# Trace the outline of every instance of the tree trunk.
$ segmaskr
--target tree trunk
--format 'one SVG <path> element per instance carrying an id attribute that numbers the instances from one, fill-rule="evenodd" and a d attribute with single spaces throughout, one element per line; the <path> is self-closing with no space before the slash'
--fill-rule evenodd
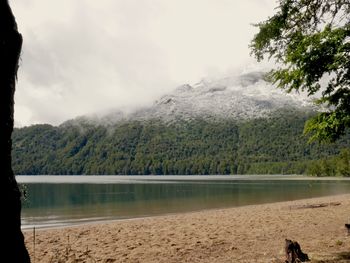
<path id="1" fill-rule="evenodd" d="M 24 238 L 21 229 L 21 219 L 20 215 L 21 211 L 21 195 L 11 165 L 11 153 L 12 143 L 11 136 L 13 129 L 14 120 L 13 116 L 14 110 L 14 96 L 19 57 L 21 52 L 22 42 L 22 36 L 19 34 L 15 20 L 7 0 L 0 0 L 0 160 L 1 164 L 0 181 L 0 187 L 1 215 L 0 219 L 1 225 L 1 233 L 0 238 L 1 242 L 0 249 L 0 257 L 7 262 L 31 262 L 24 243 Z"/>

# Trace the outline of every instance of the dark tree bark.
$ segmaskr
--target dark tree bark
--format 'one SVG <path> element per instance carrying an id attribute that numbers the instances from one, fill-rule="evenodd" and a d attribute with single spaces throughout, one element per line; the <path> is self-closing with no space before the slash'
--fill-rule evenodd
<path id="1" fill-rule="evenodd" d="M 1 233 L 0 238 L 1 242 L 0 249 L 0 257 L 7 262 L 31 262 L 24 243 L 24 238 L 21 229 L 21 219 L 20 215 L 21 211 L 21 195 L 11 165 L 11 150 L 12 146 L 11 135 L 13 130 L 14 120 L 13 116 L 14 110 L 14 96 L 19 57 L 21 52 L 22 42 L 22 36 L 19 34 L 15 20 L 7 0 L 0 0 L 0 164 L 0 192 L 1 212 L 0 221 Z"/>

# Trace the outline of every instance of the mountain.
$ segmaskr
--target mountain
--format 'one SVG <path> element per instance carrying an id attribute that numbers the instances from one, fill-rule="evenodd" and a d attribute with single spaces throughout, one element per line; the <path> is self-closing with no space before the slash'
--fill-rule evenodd
<path id="1" fill-rule="evenodd" d="M 182 120 L 191 120 L 199 118 L 210 119 L 233 119 L 240 120 L 256 118 L 267 117 L 275 112 L 285 108 L 293 108 L 308 111 L 315 109 L 310 100 L 299 94 L 288 94 L 266 82 L 262 72 L 252 72 L 242 75 L 213 80 L 203 80 L 193 85 L 186 84 L 177 88 L 172 92 L 163 96 L 155 101 L 153 105 L 146 107 L 127 113 L 120 111 L 115 111 L 102 117 L 90 116 L 79 117 L 78 120 L 83 121 L 91 121 L 99 123 L 112 124 L 120 121 L 157 119 L 166 122 L 170 122 Z"/>
<path id="2" fill-rule="evenodd" d="M 16 174 L 173 174 L 177 175 L 188 174 L 299 174 L 306 173 L 313 161 L 338 154 L 342 148 L 349 147 L 349 135 L 334 145 L 307 144 L 307 138 L 301 136 L 305 120 L 310 116 L 302 111 L 282 111 L 267 118 L 262 118 L 240 121 L 230 119 L 213 121 L 204 119 L 167 123 L 157 120 L 120 122 L 112 126 L 87 124 L 63 125 L 56 127 L 49 125 L 35 125 L 15 130 L 13 134 L 13 168 Z"/>
<path id="3" fill-rule="evenodd" d="M 316 171 L 317 176 L 322 171 L 339 173 L 323 159 L 332 160 L 344 148 L 350 147 L 350 134 L 346 135 L 337 144 L 329 145 L 308 144 L 302 133 L 305 121 L 315 114 L 315 107 L 301 95 L 286 94 L 274 88 L 263 80 L 263 73 L 254 72 L 235 77 L 213 80 L 204 80 L 192 86 L 188 85 L 180 86 L 171 93 L 162 97 L 151 106 L 128 113 L 117 111 L 101 117 L 85 116 L 70 120 L 57 127 L 45 124 L 15 129 L 13 135 L 13 168 L 16 174 L 173 174 L 177 175 L 188 174 L 299 174 L 306 173 L 310 170 Z M 342 163 L 342 170 L 347 171 L 347 156 Z"/>

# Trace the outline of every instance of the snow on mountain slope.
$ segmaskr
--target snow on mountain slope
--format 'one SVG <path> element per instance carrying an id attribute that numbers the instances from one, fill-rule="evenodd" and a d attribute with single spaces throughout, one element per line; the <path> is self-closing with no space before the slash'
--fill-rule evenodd
<path id="1" fill-rule="evenodd" d="M 247 119 L 263 117 L 281 109 L 290 107 L 308 110 L 312 109 L 312 103 L 307 100 L 305 96 L 297 94 L 288 94 L 281 90 L 264 81 L 262 72 L 252 72 L 247 74 L 210 81 L 204 80 L 191 86 L 187 84 L 181 86 L 177 88 L 171 93 L 164 96 L 157 100 L 152 106 L 143 108 L 127 114 L 120 111 L 116 111 L 97 119 L 107 123 L 113 123 L 119 121 L 132 119 L 136 120 L 159 119 L 166 121 L 171 121 L 180 119 L 185 120 L 189 120 L 195 118 L 224 118 Z"/>

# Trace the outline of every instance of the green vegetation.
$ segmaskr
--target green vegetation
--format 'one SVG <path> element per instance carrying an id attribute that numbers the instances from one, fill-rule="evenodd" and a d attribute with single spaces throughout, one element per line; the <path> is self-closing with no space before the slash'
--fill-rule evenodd
<path id="1" fill-rule="evenodd" d="M 319 160 L 311 162 L 311 163 L 308 167 L 307 173 L 314 176 L 344 176 L 349 177 L 350 175 L 350 150 L 348 149 L 343 149 L 338 155 L 330 158 L 326 158 Z"/>
<path id="2" fill-rule="evenodd" d="M 294 110 L 287 110 L 269 118 L 241 121 L 230 120 L 212 121 L 200 119 L 189 121 L 182 121 L 171 123 L 165 123 L 155 120 L 143 122 L 133 121 L 119 123 L 113 126 L 98 126 L 82 122 L 76 123 L 72 122 L 56 127 L 49 125 L 36 125 L 15 130 L 13 136 L 13 168 L 16 174 L 127 174 L 167 174 L 178 175 L 201 174 L 300 174 L 312 171 L 313 167 L 324 159 L 331 160 L 345 160 L 349 155 L 347 151 L 342 151 L 339 157 L 335 157 L 344 148 L 349 148 L 349 136 L 345 136 L 335 144 L 329 145 L 307 144 L 307 138 L 301 136 L 305 121 L 315 113 L 305 113 Z M 349 163 L 344 162 L 338 168 L 336 174 L 347 175 Z"/>
<path id="3" fill-rule="evenodd" d="M 305 0 L 301 1 L 291 0 L 280 0 L 275 15 L 256 25 L 259 29 L 250 46 L 253 54 L 259 61 L 266 57 L 276 62 L 277 68 L 271 71 L 268 78 L 282 88 L 289 92 L 293 90 L 300 91 L 306 91 L 310 96 L 317 93 L 321 96 L 316 102 L 325 106 L 325 111 L 310 119 L 305 126 L 305 133 L 310 134 L 310 141 L 317 140 L 325 142 L 333 142 L 345 133 L 350 124 L 350 44 L 349 40 L 350 34 L 350 0 Z"/>

